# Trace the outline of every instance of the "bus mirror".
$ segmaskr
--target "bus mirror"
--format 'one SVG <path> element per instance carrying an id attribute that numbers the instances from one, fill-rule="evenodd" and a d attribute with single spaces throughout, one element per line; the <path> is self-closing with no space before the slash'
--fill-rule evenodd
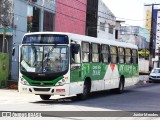
<path id="1" fill-rule="evenodd" d="M 79 48 L 80 50 L 80 45 L 79 44 L 75 44 L 73 48 L 74 49 L 74 53 L 77 54 L 78 54 Z"/>
<path id="2" fill-rule="evenodd" d="M 12 52 L 12 56 L 16 55 L 15 54 L 15 47 L 13 47 Z"/>

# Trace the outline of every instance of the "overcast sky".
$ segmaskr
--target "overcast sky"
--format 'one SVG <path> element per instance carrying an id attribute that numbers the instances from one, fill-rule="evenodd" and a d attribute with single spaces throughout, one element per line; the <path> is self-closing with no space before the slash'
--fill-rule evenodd
<path id="1" fill-rule="evenodd" d="M 126 24 L 130 25 L 134 25 L 144 27 L 143 24 L 144 26 L 144 4 L 159 3 L 160 3 L 160 0 L 102 0 L 106 5 L 112 12 L 116 17 L 118 20 L 122 20 L 126 21 L 125 24 L 128 25 Z M 127 20 L 127 19 L 131 19 L 132 20 Z M 124 19 L 121 18 L 126 18 Z"/>

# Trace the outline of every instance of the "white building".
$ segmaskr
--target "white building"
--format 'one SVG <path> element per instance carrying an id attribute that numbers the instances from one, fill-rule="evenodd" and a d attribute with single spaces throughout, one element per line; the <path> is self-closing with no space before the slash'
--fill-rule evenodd
<path id="1" fill-rule="evenodd" d="M 104 3 L 102 0 L 87 0 L 87 8 L 86 25 L 86 35 L 94 37 L 104 38 L 112 40 L 118 40 L 120 35 L 120 23 L 125 21 L 116 21 L 116 17 L 114 15 Z"/>
<path id="2" fill-rule="evenodd" d="M 114 39 L 115 40 L 116 21 L 116 17 L 114 15 L 109 9 L 103 2 L 102 0 L 98 0 L 98 18 L 97 23 L 98 21 L 97 26 L 98 26 L 97 29 L 97 37 L 102 38 L 112 39 L 112 40 Z"/>

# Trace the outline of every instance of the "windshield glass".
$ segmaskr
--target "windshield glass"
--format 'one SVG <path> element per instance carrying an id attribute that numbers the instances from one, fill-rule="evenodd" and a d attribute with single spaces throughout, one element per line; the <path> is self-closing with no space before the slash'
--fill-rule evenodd
<path id="1" fill-rule="evenodd" d="M 52 73 L 63 72 L 67 70 L 68 68 L 68 47 L 66 46 L 57 46 L 59 45 L 53 46 L 40 46 L 36 45 L 38 46 L 22 46 L 21 61 L 21 71 L 27 72 L 44 73 Z"/>
<path id="2" fill-rule="evenodd" d="M 153 68 L 152 73 L 160 73 L 160 69 L 154 69 Z"/>

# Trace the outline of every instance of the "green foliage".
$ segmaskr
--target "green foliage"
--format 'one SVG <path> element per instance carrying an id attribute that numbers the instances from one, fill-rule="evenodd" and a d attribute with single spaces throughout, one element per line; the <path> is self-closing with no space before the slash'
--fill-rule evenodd
<path id="1" fill-rule="evenodd" d="M 150 51 L 148 50 L 143 49 L 143 50 L 138 51 L 139 56 L 144 57 L 149 57 Z"/>

